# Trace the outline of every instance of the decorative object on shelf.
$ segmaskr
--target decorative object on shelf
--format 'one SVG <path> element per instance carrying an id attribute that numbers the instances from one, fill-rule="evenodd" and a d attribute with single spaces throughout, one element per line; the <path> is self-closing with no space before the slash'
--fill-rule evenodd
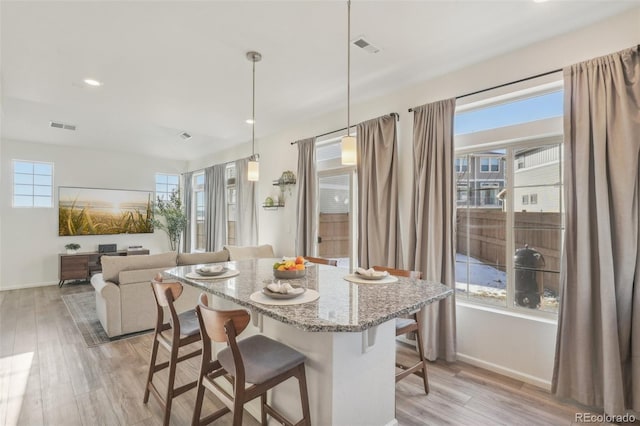
<path id="1" fill-rule="evenodd" d="M 348 10 L 347 42 L 347 130 L 347 135 L 342 138 L 341 143 L 341 161 L 343 165 L 356 165 L 356 138 L 350 135 L 350 56 L 351 58 L 350 51 L 351 48 L 350 43 L 350 27 L 351 5 L 351 1 L 347 0 Z"/>
<path id="2" fill-rule="evenodd" d="M 296 182 L 296 178 L 295 173 L 289 170 L 285 170 L 287 171 L 284 171 L 279 179 L 279 183 L 280 185 L 284 185 L 295 184 Z"/>
<path id="3" fill-rule="evenodd" d="M 255 63 L 262 59 L 262 56 L 259 52 L 251 51 L 246 54 L 247 59 L 252 62 L 253 67 L 252 104 L 252 117 L 251 121 L 252 129 L 252 155 L 250 160 L 248 163 L 248 181 L 259 181 L 259 161 L 258 163 L 259 155 L 255 155 Z"/>
<path id="4" fill-rule="evenodd" d="M 165 231 L 169 237 L 170 247 L 173 252 L 179 250 L 179 243 L 182 232 L 185 230 L 188 219 L 180 197 L 179 191 L 174 190 L 170 195 L 166 201 L 158 197 L 155 207 L 155 215 L 153 219 L 153 225 L 160 229 Z M 158 219 L 163 217 L 163 220 Z"/>
<path id="5" fill-rule="evenodd" d="M 66 253 L 69 254 L 76 254 L 78 249 L 80 249 L 81 246 L 79 244 L 75 243 L 70 243 L 65 245 Z"/>
<path id="6" fill-rule="evenodd" d="M 274 210 L 284 206 L 284 202 L 282 199 L 282 201 L 278 198 L 276 196 L 275 200 L 274 197 L 268 196 L 265 200 L 262 206 L 263 206 L 264 209 L 274 209 Z"/>

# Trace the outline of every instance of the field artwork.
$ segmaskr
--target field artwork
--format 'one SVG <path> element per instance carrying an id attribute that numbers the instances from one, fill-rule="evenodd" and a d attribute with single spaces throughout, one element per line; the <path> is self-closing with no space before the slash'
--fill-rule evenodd
<path id="1" fill-rule="evenodd" d="M 153 233 L 152 221 L 154 193 L 150 191 L 141 191 L 64 187 L 59 187 L 59 236 L 86 235 L 102 235 L 132 233 Z"/>

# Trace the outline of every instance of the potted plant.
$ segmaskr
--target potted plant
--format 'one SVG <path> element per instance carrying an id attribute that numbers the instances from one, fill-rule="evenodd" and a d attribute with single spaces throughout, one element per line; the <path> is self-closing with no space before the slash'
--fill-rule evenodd
<path id="1" fill-rule="evenodd" d="M 79 244 L 75 243 L 69 243 L 65 245 L 65 247 L 67 254 L 73 254 L 77 253 L 77 250 L 81 247 Z"/>
<path id="2" fill-rule="evenodd" d="M 167 200 L 163 200 L 159 196 L 154 207 L 154 212 L 153 225 L 167 233 L 172 251 L 179 251 L 179 243 L 181 235 L 187 225 L 188 219 L 180 198 L 179 190 L 172 192 Z"/>

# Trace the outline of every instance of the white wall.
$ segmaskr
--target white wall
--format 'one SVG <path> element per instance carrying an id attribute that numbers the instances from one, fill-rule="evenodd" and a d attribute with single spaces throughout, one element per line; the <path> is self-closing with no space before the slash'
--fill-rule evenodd
<path id="1" fill-rule="evenodd" d="M 97 251 L 98 244 L 117 243 L 119 248 L 125 248 L 130 245 L 142 245 L 153 253 L 169 251 L 168 239 L 163 231 L 157 231 L 153 234 L 131 234 L 127 235 L 58 237 L 57 186 L 71 186 L 112 189 L 155 190 L 155 172 L 182 173 L 186 167 L 186 162 L 102 151 L 88 150 L 55 145 L 6 140 L 1 141 L 0 181 L 1 185 L 0 216 L 2 223 L 2 232 L 0 236 L 0 290 L 58 283 L 58 254 L 64 251 L 64 245 L 70 242 L 78 242 L 82 247 L 80 251 Z M 48 209 L 11 208 L 12 183 L 10 162 L 14 159 L 54 162 L 54 208 Z"/>
<path id="2" fill-rule="evenodd" d="M 640 43 L 640 8 L 581 30 L 566 34 L 490 60 L 364 103 L 356 102 L 361 95 L 356 85 L 352 87 L 352 124 L 392 112 L 400 113 L 398 142 L 400 165 L 399 172 L 402 235 L 407 234 L 412 178 L 412 114 L 406 112 L 408 108 L 490 87 L 563 67 L 578 62 L 624 49 Z M 555 343 L 555 322 L 524 317 L 507 317 L 498 311 L 459 306 L 457 315 L 459 354 L 462 359 L 538 385 L 546 386 L 550 383 Z M 346 111 L 338 111 L 304 123 L 298 123 L 283 132 L 257 141 L 257 150 L 261 155 L 261 179 L 259 185 L 259 200 L 263 199 L 272 192 L 270 180 L 278 178 L 284 169 L 297 170 L 297 149 L 290 142 L 344 127 L 346 123 Z M 260 243 L 273 243 L 277 254 L 294 254 L 296 201 L 290 198 L 284 209 L 259 212 Z M 251 155 L 249 144 L 204 158 L 187 166 L 190 170 Z M 516 85 L 504 90 L 516 90 Z"/>

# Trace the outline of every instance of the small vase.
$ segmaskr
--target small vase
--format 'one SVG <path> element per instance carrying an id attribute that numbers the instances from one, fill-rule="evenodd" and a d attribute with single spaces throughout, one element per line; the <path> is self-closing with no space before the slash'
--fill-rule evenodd
<path id="1" fill-rule="evenodd" d="M 77 252 L 77 250 L 75 249 L 66 249 L 66 253 L 69 254 L 76 254 Z"/>

